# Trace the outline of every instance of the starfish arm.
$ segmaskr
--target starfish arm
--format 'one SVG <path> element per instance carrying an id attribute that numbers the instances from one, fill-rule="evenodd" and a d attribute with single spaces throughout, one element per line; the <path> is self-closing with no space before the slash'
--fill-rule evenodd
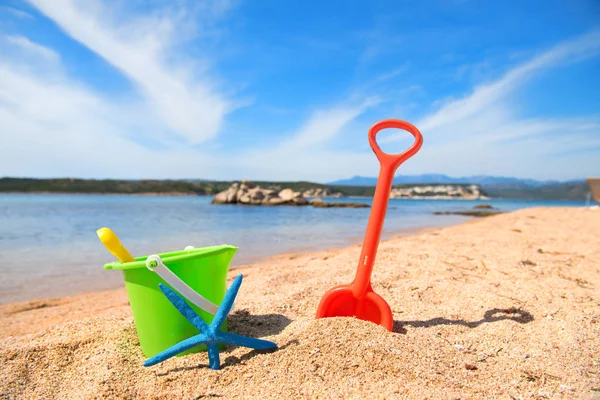
<path id="1" fill-rule="evenodd" d="M 150 358 L 144 362 L 144 366 L 147 367 L 160 363 L 180 353 L 205 342 L 207 336 L 200 334 L 185 340 Z"/>
<path id="2" fill-rule="evenodd" d="M 234 301 L 236 297 L 242 282 L 242 276 L 240 273 L 236 278 L 230 287 L 225 295 L 223 300 L 210 326 L 218 330 L 219 330 L 224 321 L 231 310 Z"/>
<path id="3" fill-rule="evenodd" d="M 202 333 L 206 333 L 209 331 L 208 326 L 204 321 L 186 302 L 181 296 L 167 286 L 163 284 L 159 284 L 159 287 L 164 294 L 167 298 L 188 321 L 194 325 Z"/>
<path id="4" fill-rule="evenodd" d="M 207 345 L 209 361 L 209 365 L 211 369 L 215 370 L 219 370 L 220 368 L 220 359 L 218 345 L 217 343 L 209 343 Z"/>
<path id="5" fill-rule="evenodd" d="M 274 349 L 278 346 L 273 342 L 265 340 L 252 338 L 239 335 L 231 333 L 221 333 L 218 337 L 219 341 L 229 344 L 233 345 L 246 347 L 256 349 Z"/>

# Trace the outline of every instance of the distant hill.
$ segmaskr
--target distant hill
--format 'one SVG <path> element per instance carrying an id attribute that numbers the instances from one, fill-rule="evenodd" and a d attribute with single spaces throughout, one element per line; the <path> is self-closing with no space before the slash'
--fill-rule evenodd
<path id="1" fill-rule="evenodd" d="M 112 194 L 168 194 L 191 195 L 204 195 L 213 194 L 227 188 L 227 184 L 221 184 L 217 182 L 204 183 L 175 180 L 99 180 L 66 178 L 50 179 L 16 178 L 0 178 L 0 192 L 39 193 L 59 193 Z"/>
<path id="2" fill-rule="evenodd" d="M 422 175 L 400 175 L 395 177 L 394 186 L 404 185 L 443 184 L 477 184 L 489 197 L 496 198 L 534 200 L 585 200 L 589 190 L 588 184 L 584 180 L 563 182 L 555 181 L 541 181 L 530 179 L 522 179 L 510 177 L 487 176 L 483 175 L 464 177 L 452 177 L 441 174 L 424 174 Z M 333 185 L 375 186 L 377 181 L 376 177 L 355 176 L 349 179 L 333 181 L 329 183 Z"/>
<path id="3" fill-rule="evenodd" d="M 534 200 L 586 200 L 589 190 L 588 182 L 582 181 L 573 181 L 569 182 L 553 182 L 535 186 L 522 183 L 506 184 L 507 183 L 491 184 L 482 184 L 481 187 L 490 197 L 495 198 Z"/>
<path id="4" fill-rule="evenodd" d="M 141 194 L 196 195 L 213 195 L 230 187 L 234 181 L 184 180 L 114 180 L 110 179 L 104 180 L 65 178 L 46 179 L 5 177 L 0 179 L 0 193 L 61 193 L 94 194 Z M 373 196 L 374 187 L 362 186 L 345 186 L 341 187 L 305 181 L 285 182 L 252 181 L 263 188 L 285 189 L 289 188 L 295 191 L 303 192 L 310 189 L 323 189 L 328 188 L 335 192 L 340 192 L 346 196 Z"/>
<path id="5" fill-rule="evenodd" d="M 421 175 L 399 175 L 394 178 L 394 184 L 477 184 L 481 185 L 490 184 L 525 184 L 529 186 L 540 186 L 561 182 L 555 181 L 541 181 L 530 179 L 522 179 L 511 177 L 502 177 L 481 175 L 464 177 L 452 177 L 442 174 L 423 174 Z M 349 179 L 336 180 L 328 183 L 331 185 L 357 186 L 375 186 L 378 178 L 374 177 L 355 176 Z"/>

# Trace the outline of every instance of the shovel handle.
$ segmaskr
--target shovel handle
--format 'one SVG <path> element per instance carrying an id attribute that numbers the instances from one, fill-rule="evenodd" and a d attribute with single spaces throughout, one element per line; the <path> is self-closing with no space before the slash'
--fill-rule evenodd
<path id="1" fill-rule="evenodd" d="M 364 298 L 370 286 L 370 279 L 382 231 L 395 171 L 402 163 L 418 152 L 422 145 L 423 141 L 420 131 L 413 125 L 407 122 L 400 120 L 389 119 L 378 122 L 370 128 L 368 135 L 370 145 L 380 163 L 380 170 L 368 223 L 363 243 L 356 276 L 353 285 L 353 296 L 358 299 Z M 376 136 L 382 129 L 395 128 L 405 130 L 414 136 L 415 140 L 412 146 L 401 154 L 393 155 L 383 152 L 376 141 Z"/>

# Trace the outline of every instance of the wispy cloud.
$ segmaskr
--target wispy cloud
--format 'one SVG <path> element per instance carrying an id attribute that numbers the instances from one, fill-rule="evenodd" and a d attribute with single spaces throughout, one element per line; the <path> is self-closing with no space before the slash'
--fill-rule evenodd
<path id="1" fill-rule="evenodd" d="M 215 136 L 219 131 L 223 118 L 231 109 L 230 101 L 226 97 L 213 83 L 213 79 L 206 72 L 200 76 L 192 69 L 192 61 L 181 57 L 173 58 L 169 52 L 172 44 L 178 40 L 177 34 L 180 27 L 190 23 L 185 17 L 185 10 L 163 16 L 148 16 L 136 19 L 118 14 L 117 10 L 106 9 L 98 2 L 77 3 L 70 0 L 58 0 L 54 1 L 32 0 L 31 3 L 60 26 L 67 34 L 87 47 L 123 73 L 138 87 L 140 92 L 165 124 L 174 133 L 190 143 L 199 143 Z M 223 11 L 228 3 L 219 3 L 220 6 L 208 9 L 215 15 Z"/>
<path id="2" fill-rule="evenodd" d="M 296 151 L 317 145 L 327 143 L 341 133 L 342 129 L 364 112 L 369 108 L 377 105 L 381 100 L 375 97 L 371 97 L 364 100 L 360 105 L 352 107 L 345 107 L 339 106 L 315 111 L 302 127 L 288 140 L 281 145 L 280 149 L 288 149 Z"/>
<path id="3" fill-rule="evenodd" d="M 19 18 L 30 19 L 34 18 L 33 16 L 28 13 L 18 9 L 16 9 L 12 7 L 0 7 L 0 9 L 10 13 L 10 14 Z"/>
<path id="4" fill-rule="evenodd" d="M 45 51 L 37 51 L 44 46 L 34 42 L 19 40 L 35 50 L 24 59 L 21 54 L 11 54 L 0 61 L 0 167 L 0 174 L 7 176 L 28 176 L 55 177 L 59 176 L 142 178 L 197 177 L 198 171 L 209 171 L 210 167 L 217 164 L 212 155 L 190 150 L 171 151 L 159 146 L 152 148 L 132 140 L 132 133 L 145 132 L 146 137 L 157 137 L 163 128 L 160 119 L 155 117 L 145 103 L 105 98 L 69 78 L 61 67 L 49 68 Z M 0 47 L 9 45 L 8 41 L 0 42 Z"/>
<path id="5" fill-rule="evenodd" d="M 437 129 L 470 117 L 492 105 L 500 99 L 512 92 L 538 71 L 548 68 L 555 67 L 562 63 L 582 61 L 587 58 L 594 57 L 600 53 L 600 31 L 595 31 L 577 39 L 561 44 L 541 54 L 527 62 L 514 68 L 506 73 L 502 78 L 494 82 L 477 87 L 470 95 L 464 98 L 450 102 L 434 113 L 419 121 L 420 128 L 424 131 Z"/>
<path id="6" fill-rule="evenodd" d="M 392 70 L 386 73 L 382 74 L 377 77 L 376 76 L 375 82 L 379 83 L 387 81 L 394 78 L 399 75 L 400 75 L 406 71 L 408 67 L 405 65 L 400 67 L 399 67 Z"/>
<path id="7" fill-rule="evenodd" d="M 18 47 L 28 52 L 36 53 L 37 55 L 41 56 L 47 60 L 52 61 L 57 61 L 60 57 L 55 51 L 44 46 L 33 42 L 24 36 L 16 35 L 11 36 L 7 36 L 6 39 L 7 43 Z"/>

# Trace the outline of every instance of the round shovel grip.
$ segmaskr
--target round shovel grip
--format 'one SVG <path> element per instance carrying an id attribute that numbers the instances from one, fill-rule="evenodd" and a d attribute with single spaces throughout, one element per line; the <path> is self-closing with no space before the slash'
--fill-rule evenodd
<path id="1" fill-rule="evenodd" d="M 384 165 L 390 167 L 394 170 L 398 168 L 401 164 L 419 151 L 423 143 L 423 139 L 419 130 L 413 125 L 406 121 L 391 119 L 378 122 L 371 127 L 368 134 L 369 144 L 383 167 Z M 413 135 L 415 140 L 412 146 L 401 154 L 394 155 L 383 152 L 376 141 L 376 135 L 382 130 L 392 128 L 405 130 Z"/>

